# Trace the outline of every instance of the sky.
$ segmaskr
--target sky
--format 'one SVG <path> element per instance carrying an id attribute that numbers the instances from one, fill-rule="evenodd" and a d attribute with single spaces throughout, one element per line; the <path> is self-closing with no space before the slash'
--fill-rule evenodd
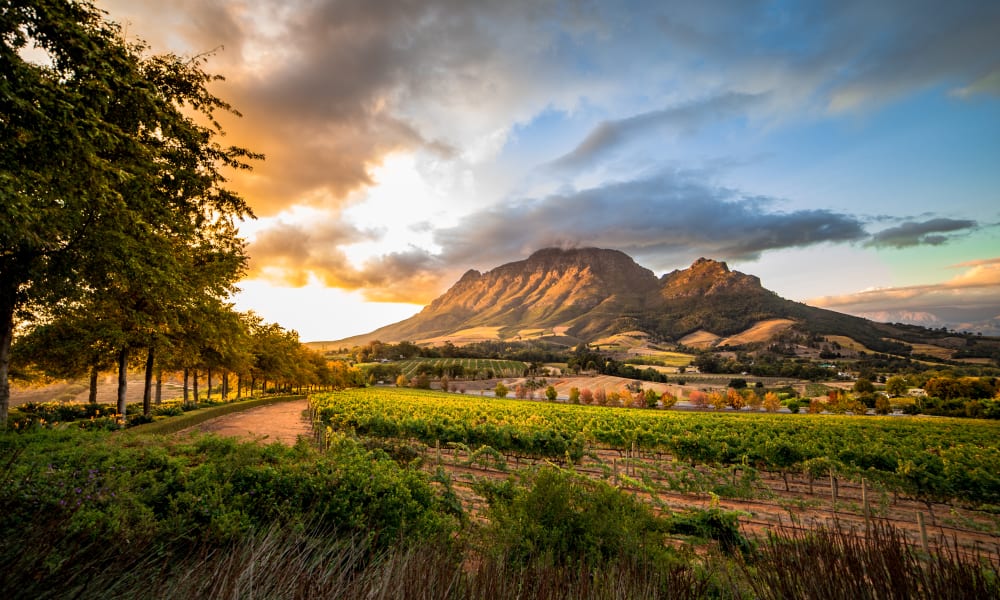
<path id="1" fill-rule="evenodd" d="M 250 173 L 233 173 L 228 184 L 246 198 L 258 218 L 241 224 L 251 262 L 235 304 L 298 332 L 304 341 L 334 340 L 366 332 L 413 315 L 470 269 L 485 271 L 548 246 L 616 248 L 659 274 L 688 266 L 699 256 L 722 260 L 786 298 L 870 318 L 1000 334 L 1000 2 L 906 0 L 630 2 L 507 0 L 501 2 L 336 0 L 99 0 L 97 5 L 155 53 L 210 54 L 205 68 L 226 78 L 211 89 L 243 114 L 222 120 L 226 142 L 266 154 Z"/>

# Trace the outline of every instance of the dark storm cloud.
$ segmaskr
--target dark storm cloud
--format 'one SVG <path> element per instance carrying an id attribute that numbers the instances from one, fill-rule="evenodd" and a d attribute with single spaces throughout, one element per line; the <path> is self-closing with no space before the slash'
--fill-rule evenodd
<path id="1" fill-rule="evenodd" d="M 756 95 L 729 93 L 724 95 L 661 110 L 648 112 L 617 120 L 604 121 L 594 128 L 575 149 L 550 164 L 557 168 L 579 168 L 588 166 L 632 141 L 666 133 L 689 134 L 711 122 L 743 114 L 761 99 Z"/>
<path id="2" fill-rule="evenodd" d="M 703 256 L 725 259 L 750 260 L 769 250 L 807 246 L 827 242 L 852 242 L 867 237 L 859 218 L 822 209 L 785 212 L 770 210 L 776 203 L 774 199 L 747 196 L 726 188 L 713 187 L 683 173 L 669 172 L 653 177 L 499 206 L 467 217 L 456 227 L 438 232 L 437 241 L 444 249 L 443 262 L 487 267 L 519 257 L 544 246 L 586 245 L 621 249 L 637 257 L 654 256 L 661 260 L 683 260 Z"/>
<path id="3" fill-rule="evenodd" d="M 977 227 L 978 223 L 973 220 L 941 218 L 935 218 L 921 222 L 909 221 L 873 234 L 867 245 L 878 247 L 887 247 L 902 248 L 923 245 L 941 245 L 951 240 L 954 235 L 945 235 L 969 232 Z"/>

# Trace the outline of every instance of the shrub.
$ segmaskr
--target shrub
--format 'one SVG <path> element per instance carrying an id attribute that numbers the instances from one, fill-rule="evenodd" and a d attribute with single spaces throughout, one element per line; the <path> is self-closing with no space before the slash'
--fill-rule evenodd
<path id="1" fill-rule="evenodd" d="M 655 516 L 650 508 L 623 492 L 603 482 L 585 479 L 572 472 L 547 466 L 534 473 L 521 475 L 521 481 L 509 480 L 498 483 L 483 480 L 477 484 L 477 490 L 487 498 L 489 523 L 483 527 L 487 553 L 499 554 L 516 564 L 573 565 L 581 562 L 594 567 L 624 556 L 641 556 L 651 561 L 663 561 L 669 554 L 663 542 L 670 526 L 667 520 Z"/>

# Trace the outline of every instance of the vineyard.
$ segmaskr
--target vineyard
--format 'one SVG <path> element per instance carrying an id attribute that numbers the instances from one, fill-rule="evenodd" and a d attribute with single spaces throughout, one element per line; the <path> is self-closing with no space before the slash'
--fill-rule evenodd
<path id="1" fill-rule="evenodd" d="M 497 377 L 510 378 L 523 376 L 526 365 L 520 361 L 470 358 L 414 358 L 393 363 L 402 369 L 402 374 L 408 378 L 412 378 L 419 374 L 420 367 L 433 371 L 440 369 L 446 373 L 450 370 L 454 371 L 456 367 L 461 367 L 461 378 L 492 378 Z"/>
<path id="2" fill-rule="evenodd" d="M 836 522 L 864 528 L 870 516 L 886 519 L 906 531 L 912 543 L 919 541 L 928 520 L 942 539 L 956 534 L 969 549 L 982 544 L 999 549 L 1000 521 L 996 515 L 1000 497 L 1000 426 L 992 421 L 815 415 L 735 414 L 628 409 L 487 398 L 408 389 L 369 388 L 322 394 L 311 399 L 317 429 L 354 433 L 362 437 L 387 440 L 388 447 L 448 463 L 472 485 L 478 477 L 497 477 L 518 467 L 556 462 L 568 465 L 583 475 L 616 483 L 667 511 L 717 506 L 741 512 L 743 526 L 765 532 L 791 522 L 813 527 Z"/>

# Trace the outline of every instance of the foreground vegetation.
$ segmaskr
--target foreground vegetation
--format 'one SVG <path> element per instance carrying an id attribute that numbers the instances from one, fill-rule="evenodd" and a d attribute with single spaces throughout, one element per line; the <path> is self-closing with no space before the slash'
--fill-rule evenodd
<path id="1" fill-rule="evenodd" d="M 742 537 L 733 514 L 715 509 L 668 514 L 658 513 L 622 489 L 551 466 L 523 470 L 505 479 L 483 479 L 475 486 L 484 503 L 482 518 L 469 519 L 446 473 L 366 447 L 348 435 L 330 435 L 324 452 L 301 442 L 293 447 L 247 443 L 207 436 L 174 439 L 118 433 L 49 430 L 0 436 L 0 449 L 7 458 L 0 467 L 0 561 L 0 592 L 6 597 L 59 598 L 321 597 L 340 598 L 405 597 L 468 598 L 720 598 L 943 597 L 993 598 L 1000 591 L 994 562 L 944 549 L 927 556 L 907 545 L 889 525 L 877 525 L 864 543 L 846 529 L 819 529 L 808 535 L 780 530 L 758 543 Z"/>

